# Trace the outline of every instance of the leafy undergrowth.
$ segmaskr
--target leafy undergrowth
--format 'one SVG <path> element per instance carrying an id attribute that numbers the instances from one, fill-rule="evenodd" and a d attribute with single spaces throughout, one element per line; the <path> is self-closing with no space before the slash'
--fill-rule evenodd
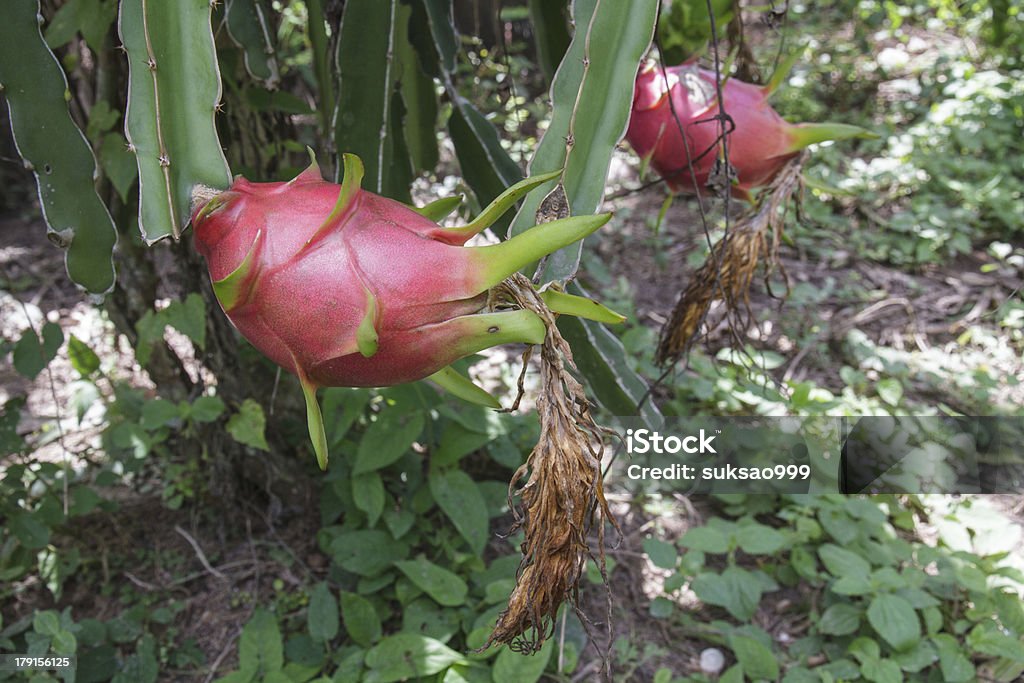
<path id="1" fill-rule="evenodd" d="M 650 602 L 650 615 L 707 648 L 698 659 L 719 681 L 781 680 L 787 683 L 862 680 L 873 682 L 1015 680 L 1024 672 L 1024 604 L 1021 600 L 1024 578 L 1020 556 L 1021 526 L 1009 523 L 985 497 L 956 500 L 940 497 L 762 496 L 718 495 L 716 507 L 722 514 L 674 539 L 652 536 L 643 543 L 649 560 L 658 570 L 661 593 Z M 667 669 L 654 675 L 655 681 L 710 681 L 709 675 L 677 676 Z"/>

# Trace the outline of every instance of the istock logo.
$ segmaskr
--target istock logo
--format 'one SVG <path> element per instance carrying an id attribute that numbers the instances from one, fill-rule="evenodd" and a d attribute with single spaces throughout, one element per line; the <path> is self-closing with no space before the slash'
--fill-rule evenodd
<path id="1" fill-rule="evenodd" d="M 711 442 L 717 437 L 714 435 L 707 436 L 704 429 L 700 430 L 698 435 L 691 435 L 682 438 L 674 435 L 662 436 L 659 432 L 646 429 L 627 429 L 626 434 L 626 445 L 628 454 L 676 454 L 682 452 L 690 454 L 703 453 L 718 454 Z"/>

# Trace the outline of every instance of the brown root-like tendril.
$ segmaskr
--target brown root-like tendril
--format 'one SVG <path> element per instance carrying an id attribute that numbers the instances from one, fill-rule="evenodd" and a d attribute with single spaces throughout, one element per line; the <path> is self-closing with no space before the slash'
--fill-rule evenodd
<path id="1" fill-rule="evenodd" d="M 604 496 L 601 465 L 604 438 L 609 432 L 596 423 L 582 385 L 570 374 L 575 368 L 570 348 L 555 326 L 555 317 L 526 277 L 517 273 L 492 291 L 492 305 L 513 305 L 535 312 L 545 323 L 548 332 L 540 350 L 541 391 L 536 403 L 541 425 L 541 437 L 524 464 L 515 473 L 509 486 L 509 505 L 515 518 L 510 533 L 520 530 L 525 534 L 516 585 L 486 645 L 506 644 L 515 651 L 527 654 L 536 653 L 553 634 L 558 608 L 568 599 L 588 630 L 593 625 L 579 609 L 579 583 L 588 558 L 594 558 L 605 577 L 604 522 L 609 521 L 618 529 Z M 596 533 L 596 548 L 587 539 L 592 531 Z"/>
<path id="2" fill-rule="evenodd" d="M 681 294 L 670 318 L 661 331 L 656 357 L 660 364 L 673 364 L 688 354 L 714 300 L 723 299 L 729 316 L 742 309 L 751 317 L 749 301 L 750 287 L 759 264 L 764 263 L 767 277 L 779 265 L 778 254 L 785 218 L 783 208 L 800 186 L 800 175 L 807 151 L 790 161 L 778 174 L 763 194 L 757 206 L 740 218 L 727 235 L 712 248 L 712 253 L 694 274 Z"/>

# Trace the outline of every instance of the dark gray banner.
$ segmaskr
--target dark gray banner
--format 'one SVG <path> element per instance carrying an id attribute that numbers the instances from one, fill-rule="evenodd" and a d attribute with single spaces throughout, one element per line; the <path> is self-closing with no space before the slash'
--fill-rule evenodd
<path id="1" fill-rule="evenodd" d="M 618 418 L 620 438 L 615 467 L 627 479 L 643 490 L 678 491 L 686 493 L 1020 493 L 1024 488 L 1024 417 L 884 417 L 844 418 L 820 417 L 717 417 L 667 418 L 663 424 L 651 427 L 635 416 Z"/>

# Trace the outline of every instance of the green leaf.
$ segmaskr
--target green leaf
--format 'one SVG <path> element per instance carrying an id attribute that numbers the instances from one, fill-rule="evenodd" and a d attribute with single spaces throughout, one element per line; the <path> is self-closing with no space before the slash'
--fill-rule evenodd
<path id="1" fill-rule="evenodd" d="M 653 537 L 644 539 L 643 544 L 643 549 L 653 564 L 657 567 L 664 569 L 675 569 L 678 559 L 678 555 L 674 545 Z"/>
<path id="2" fill-rule="evenodd" d="M 1018 637 L 1011 636 L 996 630 L 987 624 L 979 624 L 972 629 L 967 638 L 967 645 L 976 652 L 997 657 L 1001 657 L 1018 662 L 1024 662 L 1024 642 Z"/>
<path id="3" fill-rule="evenodd" d="M 932 637 L 932 642 L 935 646 L 938 653 L 942 678 L 947 683 L 962 683 L 975 680 L 976 673 L 974 665 L 964 654 L 958 641 L 952 635 L 942 633 Z"/>
<path id="4" fill-rule="evenodd" d="M 575 0 L 572 10 L 575 34 L 554 78 L 550 93 L 553 110 L 550 123 L 530 163 L 530 174 L 535 175 L 564 169 L 561 181 L 570 205 L 570 215 L 588 215 L 597 210 L 603 197 L 613 151 L 625 134 L 633 99 L 635 78 L 639 65 L 651 42 L 659 5 L 658 0 L 636 0 L 632 2 L 599 3 L 595 0 Z M 577 243 L 549 256 L 541 281 L 564 280 L 572 276 L 578 266 L 583 243 Z M 557 181 L 551 181 L 528 194 L 510 227 L 510 235 L 519 234 L 535 224 L 537 211 L 543 199 L 556 187 Z M 565 143 L 570 137 L 574 144 L 570 147 Z"/>
<path id="5" fill-rule="evenodd" d="M 129 193 L 138 175 L 138 169 L 135 156 L 128 148 L 127 140 L 119 133 L 108 133 L 104 135 L 98 151 L 99 162 L 104 174 L 111 182 L 123 202 L 128 202 Z"/>
<path id="6" fill-rule="evenodd" d="M 773 528 L 759 524 L 752 524 L 739 527 L 736 537 L 739 547 L 745 552 L 752 555 L 771 555 L 780 551 L 785 545 L 787 540 L 785 535 Z"/>
<path id="7" fill-rule="evenodd" d="M 478 486 L 465 472 L 455 469 L 436 471 L 431 471 L 429 482 L 430 493 L 441 509 L 445 513 L 476 555 L 481 557 L 489 536 L 489 518 L 486 502 Z"/>
<path id="8" fill-rule="evenodd" d="M 658 22 L 658 33 L 663 60 L 670 65 L 680 64 L 704 51 L 712 33 L 708 0 L 676 0 Z M 716 19 L 715 27 L 719 38 L 732 18 L 733 0 L 712 0 L 709 5 Z"/>
<path id="9" fill-rule="evenodd" d="M 341 607 L 346 631 L 354 642 L 364 647 L 369 647 L 381 637 L 382 627 L 378 613 L 371 602 L 358 594 L 347 592 L 341 592 Z"/>
<path id="10" fill-rule="evenodd" d="M 370 472 L 353 476 L 351 481 L 353 500 L 357 508 L 367 514 L 367 527 L 374 527 L 381 516 L 385 503 L 385 492 L 382 480 L 378 472 Z"/>
<path id="11" fill-rule="evenodd" d="M 729 536 L 716 529 L 704 526 L 691 528 L 682 536 L 679 542 L 683 547 L 708 553 L 721 554 L 728 552 L 729 548 Z"/>
<path id="12" fill-rule="evenodd" d="M 870 564 L 864 559 L 855 553 L 833 544 L 824 544 L 818 550 L 818 555 L 829 572 L 838 577 L 850 575 L 859 576 L 867 575 L 870 571 Z"/>
<path id="13" fill-rule="evenodd" d="M 89 377 L 100 368 L 100 361 L 98 357 L 90 347 L 72 334 L 68 341 L 68 355 L 73 368 L 84 378 Z"/>
<path id="14" fill-rule="evenodd" d="M 235 441 L 248 446 L 262 450 L 270 450 L 264 435 L 265 427 L 265 418 L 262 407 L 254 399 L 245 399 L 239 409 L 227 422 L 226 429 Z"/>
<path id="15" fill-rule="evenodd" d="M 356 475 L 380 469 L 393 463 L 403 456 L 422 431 L 425 423 L 424 415 L 420 412 L 408 413 L 402 411 L 385 409 L 364 433 L 358 447 L 352 473 Z"/>
<path id="16" fill-rule="evenodd" d="M 35 379 L 47 366 L 52 361 L 64 340 L 63 332 L 59 325 L 48 321 L 42 328 L 42 341 L 38 337 L 33 328 L 27 329 L 15 345 L 12 356 L 12 361 L 15 368 L 20 374 L 31 380 Z"/>
<path id="17" fill-rule="evenodd" d="M 392 565 L 394 561 L 402 559 L 407 556 L 408 548 L 404 543 L 394 540 L 389 533 L 381 530 L 364 530 L 341 532 L 332 540 L 329 547 L 333 560 L 345 570 L 363 576 L 375 576 Z"/>
<path id="18" fill-rule="evenodd" d="M 699 599 L 708 604 L 723 607 L 736 618 L 742 621 L 750 619 L 755 613 L 760 601 L 763 590 L 761 583 L 749 572 L 738 567 L 729 567 L 720 575 L 708 572 L 698 575 L 690 585 Z"/>
<path id="19" fill-rule="evenodd" d="M 830 587 L 832 591 L 838 594 L 851 596 L 868 594 L 873 590 L 871 584 L 865 577 L 857 575 L 851 574 L 839 578 Z"/>
<path id="20" fill-rule="evenodd" d="M 897 407 L 903 395 L 903 388 L 902 384 L 898 379 L 892 378 L 885 378 L 877 382 L 875 387 L 879 397 L 884 402 L 891 406 Z"/>
<path id="21" fill-rule="evenodd" d="M 649 612 L 652 617 L 659 619 L 667 619 L 675 612 L 675 603 L 668 599 L 660 596 L 651 601 Z"/>
<path id="22" fill-rule="evenodd" d="M 190 411 L 190 417 L 194 422 L 201 423 L 213 422 L 222 415 L 225 409 L 225 404 L 218 396 L 201 396 L 192 403 Z"/>
<path id="23" fill-rule="evenodd" d="M 243 50 L 245 68 L 250 75 L 263 82 L 264 86 L 269 89 L 276 88 L 280 78 L 273 40 L 273 27 L 269 7 L 261 0 L 228 0 L 225 21 L 229 37 Z"/>
<path id="24" fill-rule="evenodd" d="M 284 665 L 283 645 L 280 631 L 276 618 L 272 613 L 261 607 L 257 607 L 248 623 L 243 627 L 239 648 L 239 667 L 241 671 L 253 674 L 260 672 L 264 674 L 280 671 Z"/>
<path id="25" fill-rule="evenodd" d="M 468 594 L 468 587 L 465 581 L 457 575 L 423 558 L 412 560 L 395 562 L 395 566 L 399 568 L 407 577 L 414 584 L 441 605 L 453 607 L 464 605 Z"/>
<path id="26" fill-rule="evenodd" d="M 555 648 L 555 638 L 550 638 L 545 642 L 540 651 L 533 655 L 527 656 L 513 651 L 506 647 L 499 652 L 491 673 L 494 683 L 534 683 L 540 679 L 546 667 Z"/>
<path id="27" fill-rule="evenodd" d="M 129 96 L 126 117 L 126 135 L 137 158 L 140 182 L 139 225 L 144 241 L 150 244 L 171 235 L 177 240 L 190 218 L 191 194 L 196 183 L 224 190 L 231 184 L 231 174 L 218 138 L 214 120 L 221 90 L 214 37 L 211 26 L 211 3 L 206 0 L 188 0 L 173 3 L 122 0 L 118 32 L 127 53 L 129 69 Z"/>
<path id="28" fill-rule="evenodd" d="M 365 663 L 370 670 L 364 679 L 364 683 L 388 683 L 434 675 L 457 663 L 469 663 L 466 658 L 437 640 L 425 636 L 408 633 L 400 633 L 386 638 L 367 652 Z"/>
<path id="29" fill-rule="evenodd" d="M 336 637 L 339 631 L 339 618 L 338 603 L 326 582 L 320 582 L 314 586 L 309 595 L 309 605 L 307 615 L 307 623 L 310 635 L 313 640 L 320 643 L 328 643 Z"/>
<path id="30" fill-rule="evenodd" d="M 201 349 L 205 348 L 206 320 L 206 310 L 203 298 L 197 293 L 190 293 L 184 301 L 174 301 L 165 309 L 161 313 L 166 323 L 186 335 Z"/>
<path id="31" fill-rule="evenodd" d="M 918 643 L 921 637 L 920 623 L 913 607 L 904 599 L 895 595 L 882 593 L 876 596 L 872 601 L 867 610 L 868 621 L 878 634 L 897 651 L 905 651 Z"/>
<path id="32" fill-rule="evenodd" d="M 890 659 L 872 659 L 863 663 L 861 667 L 861 672 L 866 679 L 875 683 L 902 683 L 904 680 L 899 666 L 896 662 Z"/>
<path id="33" fill-rule="evenodd" d="M 140 423 L 143 428 L 151 431 L 167 425 L 181 417 L 181 411 L 177 405 L 169 401 L 162 399 L 154 399 L 143 404 Z"/>
<path id="34" fill-rule="evenodd" d="M 863 613 L 861 609 L 847 603 L 837 603 L 827 608 L 821 617 L 818 626 L 820 632 L 827 635 L 835 635 L 840 636 L 852 634 L 858 630 Z"/>
<path id="35" fill-rule="evenodd" d="M 775 656 L 770 649 L 756 639 L 746 636 L 735 634 L 729 637 L 729 644 L 747 677 L 754 680 L 761 679 L 776 680 L 779 675 L 779 667 Z"/>
<path id="36" fill-rule="evenodd" d="M 920 640 L 917 645 L 908 651 L 896 654 L 894 658 L 902 670 L 913 673 L 918 672 L 938 661 L 938 655 L 936 650 L 930 641 L 926 640 Z"/>

